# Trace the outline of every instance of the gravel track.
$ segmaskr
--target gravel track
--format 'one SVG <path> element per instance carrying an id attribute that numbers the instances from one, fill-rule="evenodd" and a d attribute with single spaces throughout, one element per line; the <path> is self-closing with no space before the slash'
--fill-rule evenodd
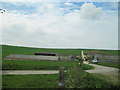
<path id="1" fill-rule="evenodd" d="M 1 72 L 3 73 L 1 74 L 6 75 L 22 75 L 35 74 L 56 74 L 60 72 L 57 70 L 5 70 Z"/>

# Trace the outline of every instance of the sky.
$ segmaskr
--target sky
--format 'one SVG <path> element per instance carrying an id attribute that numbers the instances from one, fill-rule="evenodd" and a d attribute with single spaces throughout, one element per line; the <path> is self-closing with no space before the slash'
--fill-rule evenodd
<path id="1" fill-rule="evenodd" d="M 64 2 L 0 2 L 0 8 L 4 9 L 7 11 L 6 12 L 2 14 L 1 12 L 0 17 L 0 27 L 2 30 L 2 40 L 1 44 L 13 45 L 22 46 L 34 47 L 45 48 L 70 48 L 101 49 L 111 49 L 115 50 L 118 49 L 118 3 L 116 2 Z"/>

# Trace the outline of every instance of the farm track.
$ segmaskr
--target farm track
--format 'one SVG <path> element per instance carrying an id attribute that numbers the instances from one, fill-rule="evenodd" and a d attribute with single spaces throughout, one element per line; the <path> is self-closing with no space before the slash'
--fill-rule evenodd
<path id="1" fill-rule="evenodd" d="M 27 74 L 52 74 L 59 73 L 59 70 L 3 70 L 2 73 L 4 75 L 13 74 L 20 75 L 24 74 L 22 75 Z M 118 69 L 117 68 L 109 67 L 98 65 L 92 64 L 88 64 L 94 67 L 94 69 L 90 70 L 85 70 L 86 72 L 91 73 L 98 73 L 106 75 L 118 76 Z"/>
<path id="2" fill-rule="evenodd" d="M 94 67 L 94 69 L 90 70 L 86 70 L 86 72 L 92 73 L 96 73 L 109 74 L 118 74 L 118 71 L 119 69 L 111 67 L 104 66 L 93 64 L 88 64 Z"/>
<path id="3" fill-rule="evenodd" d="M 3 73 L 1 74 L 6 75 L 22 75 L 35 74 L 58 74 L 60 72 L 57 70 L 5 70 L 1 72 Z"/>
<path id="4" fill-rule="evenodd" d="M 118 79 L 119 81 L 118 76 L 119 74 L 118 73 L 119 69 L 118 68 L 110 67 L 103 66 L 94 64 L 88 64 L 95 67 L 93 68 L 95 69 L 89 70 L 84 70 L 89 73 L 100 74 L 106 76 L 106 78 L 116 83 L 118 83 Z"/>

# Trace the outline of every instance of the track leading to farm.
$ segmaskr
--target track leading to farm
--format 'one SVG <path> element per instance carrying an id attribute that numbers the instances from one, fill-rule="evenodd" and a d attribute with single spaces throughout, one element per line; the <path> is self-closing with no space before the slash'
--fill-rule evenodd
<path id="1" fill-rule="evenodd" d="M 88 64 L 95 67 L 93 68 L 95 69 L 90 70 L 86 70 L 86 72 L 92 73 L 96 73 L 109 74 L 118 74 L 118 69 L 116 68 L 103 66 L 94 64 Z"/>
<path id="2" fill-rule="evenodd" d="M 3 73 L 1 74 L 6 75 L 22 75 L 35 74 L 56 74 L 60 72 L 57 70 L 5 70 L 1 72 Z"/>
<path id="3" fill-rule="evenodd" d="M 108 67 L 94 64 L 88 64 L 95 67 L 94 68 L 94 69 L 89 70 L 85 70 L 86 72 L 91 73 L 103 75 L 107 78 L 105 79 L 107 79 L 115 83 L 118 83 L 118 73 L 119 69 L 118 68 Z"/>
<path id="4" fill-rule="evenodd" d="M 98 73 L 107 75 L 118 76 L 118 69 L 117 68 L 109 67 L 98 65 L 92 64 L 88 64 L 94 67 L 94 69 L 89 70 L 85 70 L 86 72 L 91 73 Z M 17 75 L 24 74 L 50 74 L 59 73 L 59 70 L 3 70 L 2 73 L 3 75 L 8 74 L 19 74 Z"/>

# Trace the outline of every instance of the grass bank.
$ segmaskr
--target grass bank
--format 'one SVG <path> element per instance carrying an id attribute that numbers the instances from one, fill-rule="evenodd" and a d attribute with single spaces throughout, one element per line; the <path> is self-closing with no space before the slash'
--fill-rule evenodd
<path id="1" fill-rule="evenodd" d="M 73 67 L 75 68 L 70 69 L 67 73 L 66 71 L 65 78 L 65 82 L 64 80 L 65 84 L 64 87 L 67 88 L 117 88 L 117 86 L 116 86 L 112 83 L 111 82 L 107 82 L 107 81 L 103 79 L 98 77 L 98 76 L 90 74 L 86 72 L 81 68 Z"/>
<path id="2" fill-rule="evenodd" d="M 78 62 L 74 62 L 60 61 L 29 61 L 17 60 L 19 61 L 15 60 L 4 60 L 2 63 L 2 70 L 59 70 L 60 67 L 63 66 L 66 68 L 64 69 L 69 69 L 76 65 L 77 63 L 78 65 Z M 85 69 L 84 70 L 92 69 L 95 67 L 88 65 L 83 64 L 85 65 L 81 66 Z"/>

